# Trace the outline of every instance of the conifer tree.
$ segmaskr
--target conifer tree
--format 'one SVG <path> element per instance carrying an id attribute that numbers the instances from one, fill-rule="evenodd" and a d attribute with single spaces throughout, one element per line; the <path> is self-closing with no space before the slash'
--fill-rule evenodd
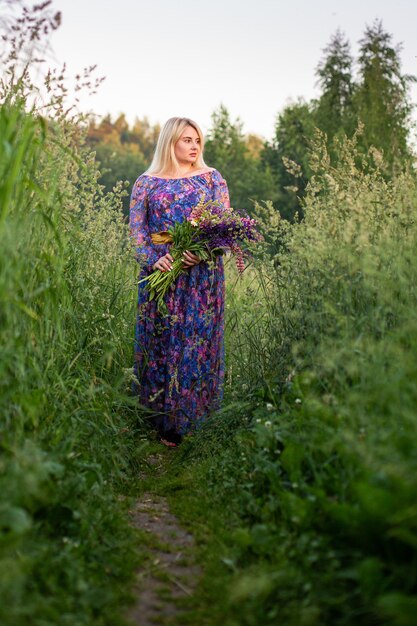
<path id="1" fill-rule="evenodd" d="M 352 73 L 353 60 L 350 50 L 350 45 L 344 34 L 338 29 L 324 49 L 324 56 L 319 63 L 316 70 L 317 82 L 321 89 L 321 95 L 316 103 L 315 118 L 318 127 L 326 133 L 330 144 L 334 136 L 344 132 L 350 135 L 355 130 L 355 117 L 352 110 L 352 99 L 354 91 L 354 85 Z"/>
<path id="2" fill-rule="evenodd" d="M 392 46 L 392 36 L 384 30 L 380 20 L 376 20 L 373 25 L 366 28 L 364 35 L 360 42 L 359 63 L 360 81 L 355 98 L 355 105 L 358 116 L 365 125 L 365 131 L 361 141 L 365 151 L 372 145 L 383 151 L 388 168 L 388 175 L 400 167 L 411 158 L 411 150 L 407 143 L 410 129 L 410 116 L 412 109 L 409 97 L 409 84 L 416 81 L 416 77 L 402 74 L 400 57 L 401 45 Z"/>

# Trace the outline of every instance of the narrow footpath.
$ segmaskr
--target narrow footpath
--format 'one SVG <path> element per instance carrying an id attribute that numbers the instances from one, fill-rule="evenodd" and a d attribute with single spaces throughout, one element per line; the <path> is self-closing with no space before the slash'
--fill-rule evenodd
<path id="1" fill-rule="evenodd" d="M 202 574 L 201 567 L 195 563 L 194 554 L 195 541 L 191 533 L 182 528 L 176 516 L 171 513 L 167 498 L 146 489 L 130 507 L 129 512 L 132 526 L 138 531 L 144 553 L 143 560 L 137 571 L 133 592 L 137 600 L 127 611 L 125 619 L 134 626 L 153 626 L 157 624 L 167 626 L 178 626 L 189 622 L 186 614 L 190 612 L 186 601 L 192 599 L 193 592 Z M 147 458 L 150 473 L 156 480 L 165 470 L 166 459 L 164 453 L 155 453 Z M 143 484 L 149 485 L 148 475 L 145 470 L 140 477 Z"/>

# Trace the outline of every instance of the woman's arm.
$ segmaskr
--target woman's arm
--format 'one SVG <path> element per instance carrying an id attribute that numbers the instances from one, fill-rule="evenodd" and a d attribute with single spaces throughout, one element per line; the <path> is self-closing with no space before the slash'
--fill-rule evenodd
<path id="1" fill-rule="evenodd" d="M 152 243 L 148 226 L 148 200 L 147 196 L 149 185 L 145 179 L 139 177 L 136 181 L 133 186 L 130 202 L 130 213 L 129 222 L 130 232 L 136 247 L 136 259 L 147 271 L 151 271 L 153 266 L 166 251 L 165 246 L 161 245 L 157 246 Z"/>

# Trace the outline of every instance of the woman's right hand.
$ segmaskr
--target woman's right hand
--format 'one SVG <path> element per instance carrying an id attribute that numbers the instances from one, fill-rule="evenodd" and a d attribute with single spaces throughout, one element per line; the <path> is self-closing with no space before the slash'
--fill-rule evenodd
<path id="1" fill-rule="evenodd" d="M 160 270 L 164 272 L 172 269 L 172 264 L 174 260 L 172 256 L 168 253 L 167 253 L 155 262 L 153 266 L 153 270 Z"/>

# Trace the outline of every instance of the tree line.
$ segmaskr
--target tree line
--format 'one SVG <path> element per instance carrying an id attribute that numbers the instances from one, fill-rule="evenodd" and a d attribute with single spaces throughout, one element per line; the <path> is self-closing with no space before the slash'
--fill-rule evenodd
<path id="1" fill-rule="evenodd" d="M 325 133 L 329 157 L 338 159 L 338 144 L 344 135 L 350 137 L 356 132 L 359 153 L 365 154 L 372 145 L 375 160 L 383 162 L 383 175 L 388 179 L 412 163 L 414 156 L 410 140 L 412 104 L 409 91 L 410 86 L 417 78 L 402 72 L 400 56 L 402 46 L 393 44 L 392 35 L 385 30 L 380 20 L 375 20 L 373 24 L 366 27 L 359 43 L 358 57 L 354 59 L 349 41 L 339 28 L 324 49 L 315 71 L 320 92 L 319 97 L 308 101 L 300 97 L 283 108 L 277 115 L 272 139 L 265 141 L 253 134 L 245 135 L 242 122 L 238 117 L 233 121 L 227 108 L 222 104 L 212 113 L 211 126 L 206 136 L 205 159 L 208 164 L 220 170 L 227 180 L 233 206 L 250 210 L 254 201 L 271 200 L 284 218 L 293 221 L 298 214 L 302 218 L 301 202 L 311 175 L 309 164 L 309 150 L 316 127 Z M 160 129 L 159 124 L 152 125 L 146 117 L 137 120 L 130 127 L 126 119 L 123 113 L 113 122 L 109 114 L 98 122 L 91 121 L 87 137 L 88 144 L 95 149 L 101 168 L 101 183 L 110 191 L 118 180 L 127 180 L 131 186 L 137 176 L 149 165 Z M 126 195 L 124 209 L 127 214 L 129 199 Z"/>

